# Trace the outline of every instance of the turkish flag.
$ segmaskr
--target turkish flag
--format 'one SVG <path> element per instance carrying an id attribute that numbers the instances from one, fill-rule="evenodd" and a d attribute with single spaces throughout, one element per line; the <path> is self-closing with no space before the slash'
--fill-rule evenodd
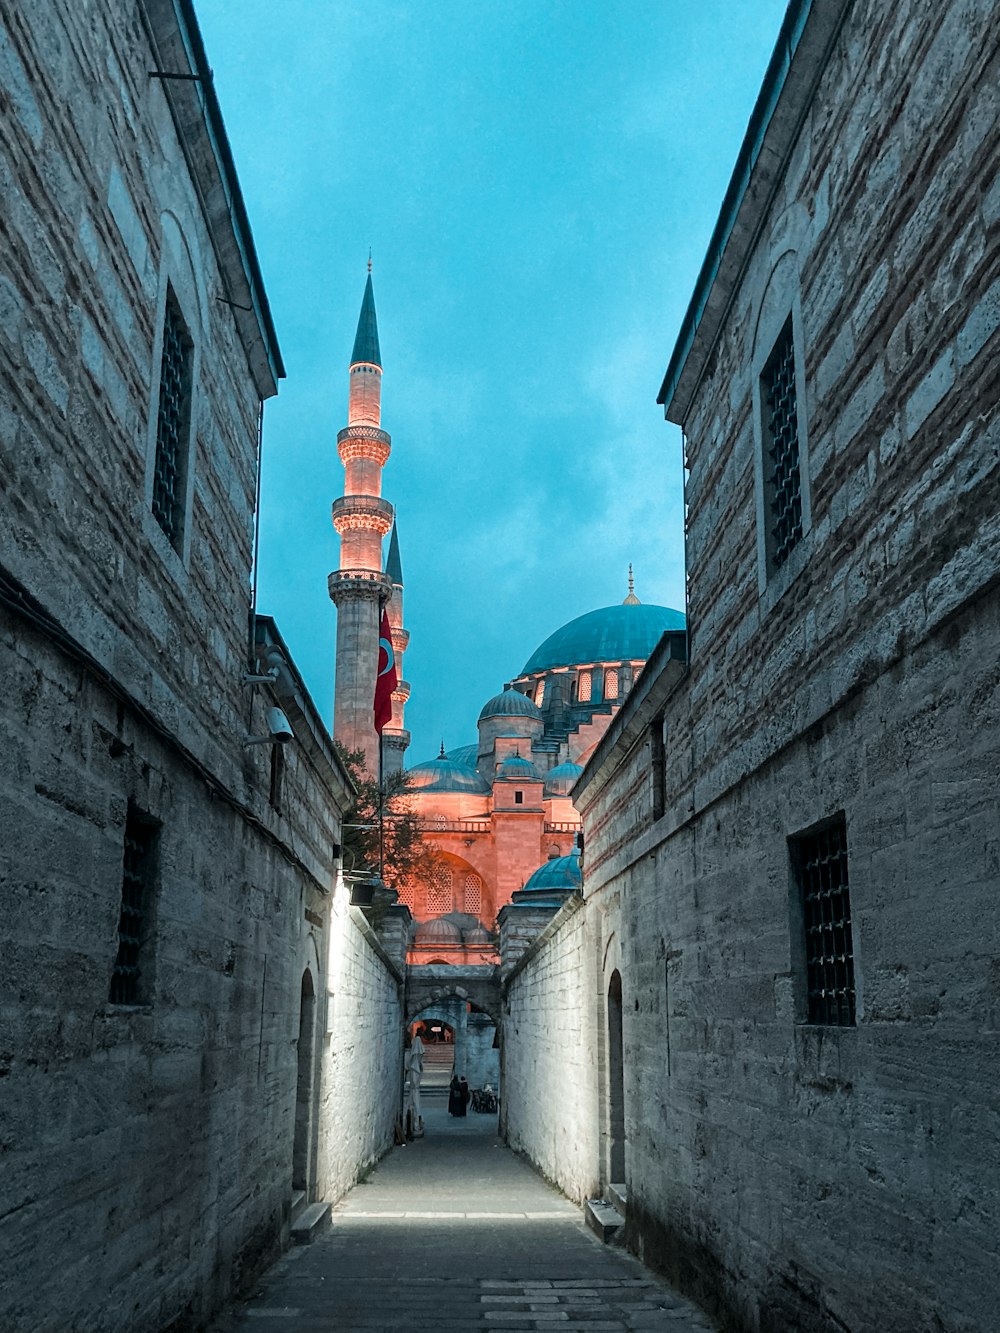
<path id="1" fill-rule="evenodd" d="M 377 676 L 374 699 L 374 723 L 376 732 L 381 735 L 386 724 L 392 718 L 392 695 L 398 684 L 398 677 L 387 609 L 383 608 L 380 629 Z"/>

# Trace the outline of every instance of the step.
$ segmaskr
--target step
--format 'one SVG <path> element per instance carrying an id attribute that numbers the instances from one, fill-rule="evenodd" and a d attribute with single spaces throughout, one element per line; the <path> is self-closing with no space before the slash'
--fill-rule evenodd
<path id="1" fill-rule="evenodd" d="M 331 1214 L 331 1203 L 321 1201 L 309 1205 L 304 1208 L 291 1226 L 291 1240 L 296 1244 L 310 1244 L 314 1238 L 330 1224 Z"/>
<path id="2" fill-rule="evenodd" d="M 623 1182 L 610 1183 L 606 1186 L 607 1200 L 623 1217 L 627 1216 L 627 1185 Z"/>
<path id="3" fill-rule="evenodd" d="M 624 1218 L 613 1205 L 603 1198 L 596 1200 L 588 1200 L 585 1205 L 585 1219 L 588 1225 L 604 1243 L 612 1242 L 619 1234 L 624 1224 Z"/>
<path id="4" fill-rule="evenodd" d="M 306 1194 L 304 1190 L 299 1189 L 293 1191 L 290 1208 L 290 1219 L 293 1224 L 306 1204 Z"/>

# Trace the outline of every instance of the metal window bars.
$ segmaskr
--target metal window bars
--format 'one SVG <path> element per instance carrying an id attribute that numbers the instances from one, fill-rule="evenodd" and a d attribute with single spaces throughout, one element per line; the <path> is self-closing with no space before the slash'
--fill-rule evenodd
<path id="1" fill-rule="evenodd" d="M 167 538 L 175 547 L 179 544 L 183 519 L 183 497 L 184 465 L 189 414 L 191 346 L 175 298 L 168 292 L 165 310 L 157 422 L 157 432 L 152 501 L 152 512 Z"/>
<path id="2" fill-rule="evenodd" d="M 856 1020 L 856 1001 L 845 823 L 843 819 L 825 828 L 795 840 L 796 866 L 802 901 L 809 1024 L 852 1026 Z"/>
<path id="3" fill-rule="evenodd" d="M 800 465 L 792 326 L 789 320 L 778 340 L 765 368 L 763 379 L 768 457 L 770 461 L 769 492 L 771 553 L 774 567 L 779 568 L 802 535 L 802 513 Z"/>

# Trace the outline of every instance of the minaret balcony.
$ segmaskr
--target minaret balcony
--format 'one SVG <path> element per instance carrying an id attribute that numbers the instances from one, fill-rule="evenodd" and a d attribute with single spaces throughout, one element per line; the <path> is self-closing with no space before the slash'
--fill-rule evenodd
<path id="1" fill-rule="evenodd" d="M 401 680 L 393 691 L 391 696 L 393 701 L 404 703 L 409 699 L 411 692 L 411 687 L 409 682 Z"/>
<path id="2" fill-rule="evenodd" d="M 397 653 L 402 654 L 407 648 L 410 638 L 410 632 L 400 627 L 393 626 L 391 629 L 391 637 L 393 646 Z"/>
<path id="3" fill-rule="evenodd" d="M 366 424 L 355 424 L 339 430 L 337 438 L 339 456 L 345 467 L 349 461 L 361 458 L 374 460 L 379 466 L 384 466 L 391 452 L 391 441 L 388 433 L 375 426 Z"/>
<path id="4" fill-rule="evenodd" d="M 380 571 L 363 568 L 343 568 L 331 572 L 328 577 L 328 594 L 334 602 L 362 599 L 386 599 L 391 595 L 392 587 L 390 578 Z"/>
<path id="5" fill-rule="evenodd" d="M 342 496 L 333 502 L 332 511 L 333 526 L 339 534 L 349 530 L 373 531 L 384 537 L 391 530 L 394 514 L 394 509 L 391 503 L 377 496 L 365 495 Z"/>

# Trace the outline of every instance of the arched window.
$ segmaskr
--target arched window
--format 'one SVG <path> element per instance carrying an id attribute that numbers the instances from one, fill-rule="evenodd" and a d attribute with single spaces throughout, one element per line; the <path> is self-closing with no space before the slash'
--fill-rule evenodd
<path id="1" fill-rule="evenodd" d="M 543 679 L 538 681 L 535 692 L 535 697 L 534 701 L 537 707 L 541 707 L 544 700 L 545 692 L 545 681 Z"/>
<path id="2" fill-rule="evenodd" d="M 604 700 L 617 700 L 619 696 L 619 684 L 618 673 L 615 668 L 606 668 L 604 674 Z"/>
<path id="3" fill-rule="evenodd" d="M 409 907 L 412 912 L 415 908 L 416 902 L 416 885 L 412 876 L 406 875 L 397 886 L 398 898 L 399 902 Z"/>
<path id="4" fill-rule="evenodd" d="M 592 680 L 591 671 L 583 671 L 579 673 L 578 682 L 578 699 L 580 703 L 591 702 Z"/>

